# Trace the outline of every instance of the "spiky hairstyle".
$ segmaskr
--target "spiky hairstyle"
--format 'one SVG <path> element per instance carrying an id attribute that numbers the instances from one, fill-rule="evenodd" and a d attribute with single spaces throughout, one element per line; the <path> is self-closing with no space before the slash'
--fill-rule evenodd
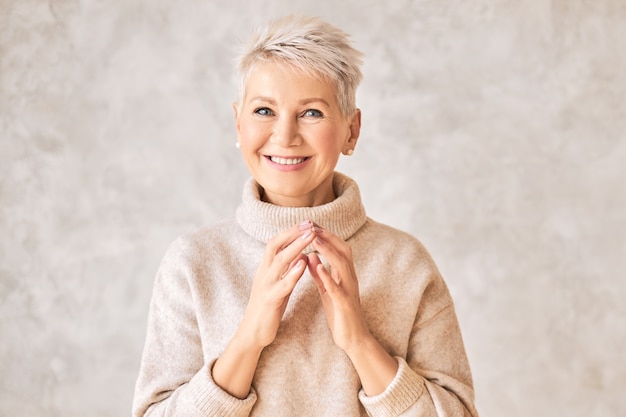
<path id="1" fill-rule="evenodd" d="M 271 22 L 265 27 L 257 30 L 236 61 L 239 77 L 239 104 L 244 98 L 246 81 L 257 64 L 269 62 L 293 70 L 301 71 L 333 82 L 336 87 L 337 101 L 344 116 L 351 116 L 356 108 L 356 90 L 362 78 L 361 66 L 363 54 L 351 46 L 348 34 L 334 26 L 315 17 L 289 16 Z"/>

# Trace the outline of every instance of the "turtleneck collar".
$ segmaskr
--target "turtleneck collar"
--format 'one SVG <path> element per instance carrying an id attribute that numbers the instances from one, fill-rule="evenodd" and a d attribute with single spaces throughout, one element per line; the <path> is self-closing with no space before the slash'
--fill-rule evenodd
<path id="1" fill-rule="evenodd" d="M 355 181 L 340 173 L 334 172 L 333 185 L 337 198 L 333 201 L 323 205 L 311 207 L 284 207 L 268 203 L 261 200 L 261 190 L 259 184 L 251 177 L 244 186 L 242 202 L 236 212 L 236 219 L 245 232 L 261 242 L 266 243 L 281 231 L 307 220 L 311 220 L 345 240 L 351 237 L 366 221 L 366 214 L 362 204 L 359 189 Z"/>

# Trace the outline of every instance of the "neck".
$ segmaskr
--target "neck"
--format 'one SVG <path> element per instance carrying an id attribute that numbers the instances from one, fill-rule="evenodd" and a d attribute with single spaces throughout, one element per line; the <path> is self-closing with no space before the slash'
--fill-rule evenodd
<path id="1" fill-rule="evenodd" d="M 332 175 L 325 183 L 320 185 L 317 189 L 303 196 L 292 196 L 266 192 L 268 191 L 262 188 L 260 190 L 260 197 L 261 201 L 275 205 L 285 207 L 314 207 L 323 205 L 335 201 L 336 195 L 333 185 Z"/>
<path id="2" fill-rule="evenodd" d="M 344 175 L 336 174 L 332 189 L 335 196 L 329 203 L 313 205 L 302 205 L 303 201 L 298 201 L 299 205 L 282 206 L 268 201 L 267 196 L 263 196 L 261 187 L 251 177 L 244 188 L 243 200 L 237 211 L 237 217 L 240 224 L 247 233 L 259 240 L 265 242 L 269 241 L 272 237 L 286 229 L 305 220 L 312 220 L 345 240 L 366 222 L 366 215 L 362 205 L 358 188 L 355 182 Z"/>

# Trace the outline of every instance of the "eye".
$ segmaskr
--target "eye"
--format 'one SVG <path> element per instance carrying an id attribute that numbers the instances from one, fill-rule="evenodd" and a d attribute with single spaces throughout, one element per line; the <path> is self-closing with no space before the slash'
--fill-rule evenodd
<path id="1" fill-rule="evenodd" d="M 303 113 L 303 117 L 306 117 L 319 118 L 323 117 L 323 113 L 321 111 L 314 109 L 308 109 Z"/>
<path id="2" fill-rule="evenodd" d="M 254 110 L 254 113 L 261 116 L 268 116 L 273 115 L 273 111 L 266 107 L 259 107 Z"/>

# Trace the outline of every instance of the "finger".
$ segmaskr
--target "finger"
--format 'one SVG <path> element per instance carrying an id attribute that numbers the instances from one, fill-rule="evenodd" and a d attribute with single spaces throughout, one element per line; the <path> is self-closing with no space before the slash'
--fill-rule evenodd
<path id="1" fill-rule="evenodd" d="M 319 237 L 320 239 L 319 243 L 328 245 L 336 250 L 338 254 L 344 257 L 348 257 L 351 256 L 351 247 L 346 241 L 330 231 L 326 229 L 315 227 L 316 237 Z"/>
<path id="2" fill-rule="evenodd" d="M 282 278 L 281 283 L 283 290 L 286 295 L 290 294 L 297 283 L 302 276 L 306 268 L 307 264 L 307 260 L 306 256 L 302 254 L 291 266 Z"/>
<path id="3" fill-rule="evenodd" d="M 267 242 L 266 253 L 273 257 L 275 255 L 302 236 L 311 230 L 311 224 L 308 220 L 299 225 L 295 225 L 277 234 Z"/>
<path id="4" fill-rule="evenodd" d="M 311 242 L 315 237 L 315 233 L 312 229 L 301 230 L 297 225 L 279 234 L 268 242 L 268 246 L 266 250 L 264 262 L 273 276 L 278 280 L 289 268 L 289 267 Z"/>
<path id="5" fill-rule="evenodd" d="M 336 286 L 343 288 L 349 294 L 358 294 L 359 288 L 358 280 L 355 268 L 350 245 L 345 242 L 336 236 L 325 232 L 316 237 L 313 243 L 313 247 L 324 257 L 329 267 L 328 269 L 324 268 L 327 274 Z M 340 244 L 344 249 L 339 249 L 333 244 Z M 331 291 L 325 281 L 323 281 L 327 291 Z"/>
<path id="6" fill-rule="evenodd" d="M 339 284 L 335 281 L 331 275 L 324 266 L 324 265 L 320 263 L 316 266 L 315 271 L 321 282 L 324 288 L 326 293 L 327 293 L 331 296 L 337 292 L 340 288 Z"/>
<path id="7" fill-rule="evenodd" d="M 293 263 L 300 256 L 304 256 L 303 252 L 306 247 L 311 243 L 315 236 L 312 231 L 305 231 L 288 245 L 275 255 L 269 270 L 282 275 Z"/>
<path id="8" fill-rule="evenodd" d="M 318 264 L 323 266 L 319 257 L 315 251 L 307 255 L 309 271 L 320 294 L 321 295 L 326 292 L 323 282 L 317 270 Z"/>
<path id="9" fill-rule="evenodd" d="M 351 249 L 349 245 L 335 236 L 334 238 L 324 232 L 323 236 L 317 235 L 313 241 L 313 246 L 326 260 L 330 266 L 330 269 L 337 271 L 342 274 L 352 273 L 352 267 L 353 263 Z M 344 248 L 338 248 L 336 243 L 340 243 Z"/>

